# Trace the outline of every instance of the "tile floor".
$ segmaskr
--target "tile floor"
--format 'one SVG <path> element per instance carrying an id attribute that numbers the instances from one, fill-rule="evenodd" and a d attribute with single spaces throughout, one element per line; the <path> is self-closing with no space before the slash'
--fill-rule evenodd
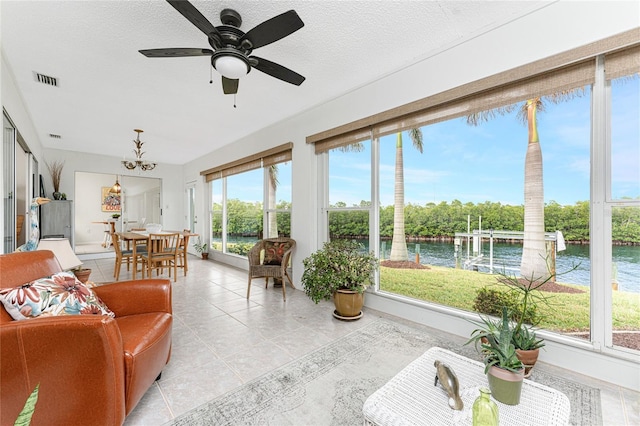
<path id="1" fill-rule="evenodd" d="M 155 383 L 125 422 L 125 426 L 142 425 L 161 425 L 171 419 L 359 328 L 385 314 L 369 309 L 361 320 L 354 322 L 343 322 L 332 318 L 332 302 L 315 304 L 301 291 L 287 290 L 287 301 L 283 303 L 281 290 L 270 287 L 265 290 L 262 280 L 254 280 L 250 300 L 246 300 L 247 272 L 190 256 L 188 277 L 183 277 L 181 271 L 173 289 L 174 322 L 172 359 L 163 372 L 161 380 Z M 539 362 L 537 367 L 601 389 L 604 425 L 640 425 L 640 393 Z M 90 280 L 96 282 L 112 282 L 113 259 L 84 260 L 85 267 L 93 268 Z M 126 279 L 130 274 L 124 266 L 120 279 Z M 465 339 L 458 336 L 449 337 L 462 343 Z M 444 335 L 440 331 L 426 328 L 435 334 Z M 391 318 L 400 322 L 405 320 Z"/>

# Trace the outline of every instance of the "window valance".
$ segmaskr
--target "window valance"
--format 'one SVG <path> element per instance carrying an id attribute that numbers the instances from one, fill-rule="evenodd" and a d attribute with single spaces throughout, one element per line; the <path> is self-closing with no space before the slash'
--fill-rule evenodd
<path id="1" fill-rule="evenodd" d="M 628 75 L 640 68 L 640 27 L 617 35 L 473 82 L 325 131 L 307 137 L 305 142 L 314 144 L 317 154 L 349 144 L 402 131 L 511 104 L 536 97 L 578 88 L 593 83 L 595 78 L 595 57 L 604 54 L 608 78 Z"/>
<path id="2" fill-rule="evenodd" d="M 289 142 L 249 156 L 200 172 L 200 175 L 205 176 L 206 181 L 208 182 L 225 177 L 264 167 L 266 167 L 291 160 L 293 143 Z"/>

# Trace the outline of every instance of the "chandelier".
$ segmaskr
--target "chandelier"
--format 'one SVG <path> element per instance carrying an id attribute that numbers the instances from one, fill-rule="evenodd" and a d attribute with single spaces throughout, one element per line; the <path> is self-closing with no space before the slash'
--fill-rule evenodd
<path id="1" fill-rule="evenodd" d="M 116 175 L 116 181 L 109 191 L 109 194 L 117 195 L 115 196 L 121 195 L 121 186 L 119 183 L 118 177 Z"/>
<path id="2" fill-rule="evenodd" d="M 152 170 L 156 167 L 156 163 L 150 162 L 146 162 L 142 160 L 142 156 L 145 152 L 142 152 L 142 147 L 143 143 L 140 139 L 140 134 L 144 131 L 139 129 L 134 129 L 134 131 L 138 133 L 137 135 L 137 139 L 133 141 L 136 147 L 133 151 L 136 157 L 135 161 L 122 160 L 123 166 L 129 170 L 133 170 L 137 167 L 144 171 L 148 171 Z"/>

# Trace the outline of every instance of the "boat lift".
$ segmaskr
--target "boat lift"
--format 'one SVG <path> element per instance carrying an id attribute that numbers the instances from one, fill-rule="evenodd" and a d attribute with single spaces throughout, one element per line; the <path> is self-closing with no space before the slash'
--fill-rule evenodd
<path id="1" fill-rule="evenodd" d="M 454 255 L 456 260 L 456 268 L 460 268 L 460 255 L 464 238 L 466 240 L 467 250 L 466 258 L 462 265 L 464 269 L 472 269 L 476 271 L 481 267 L 488 267 L 490 273 L 494 273 L 494 262 L 493 247 L 494 239 L 511 241 L 524 239 L 524 232 L 520 231 L 506 231 L 489 229 L 485 230 L 481 230 L 481 216 L 479 220 L 480 229 L 476 230 L 470 231 L 470 218 L 468 218 L 468 231 L 465 233 L 455 233 L 454 243 L 455 247 Z M 558 231 L 554 232 L 546 232 L 545 236 L 546 250 L 550 260 L 550 273 L 555 276 L 556 269 L 556 252 L 565 250 L 566 248 L 562 232 Z M 488 239 L 489 243 L 489 256 L 488 263 L 482 252 L 483 239 Z M 500 269 L 516 270 L 520 268 L 504 267 Z"/>

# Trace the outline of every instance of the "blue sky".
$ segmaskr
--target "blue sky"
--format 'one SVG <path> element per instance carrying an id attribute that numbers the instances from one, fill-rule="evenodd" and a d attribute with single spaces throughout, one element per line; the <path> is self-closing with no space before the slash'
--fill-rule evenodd
<path id="1" fill-rule="evenodd" d="M 405 202 L 423 205 L 430 202 L 453 201 L 480 203 L 487 201 L 516 205 L 523 204 L 524 161 L 527 143 L 527 128 L 513 114 L 498 116 L 476 127 L 467 125 L 464 117 L 423 127 L 424 150 L 422 154 L 413 148 L 407 133 L 403 132 L 405 179 Z M 564 205 L 590 199 L 590 95 L 587 91 L 582 97 L 558 104 L 547 103 L 546 110 L 538 114 L 538 128 L 544 163 L 545 202 L 553 200 Z M 614 85 L 612 90 L 613 190 L 616 197 L 640 197 L 640 78 Z M 368 145 L 362 153 L 344 153 L 333 151 L 330 155 L 330 204 L 341 200 L 350 206 L 369 199 L 368 192 L 370 185 L 370 151 Z M 393 204 L 394 165 L 395 161 L 395 134 L 381 138 L 380 194 L 382 206 Z M 229 197 L 251 202 L 262 200 L 262 169 L 229 177 Z M 291 163 L 280 166 L 280 184 L 276 199 L 291 201 Z M 214 193 L 220 193 L 214 183 Z"/>
<path id="2" fill-rule="evenodd" d="M 479 203 L 488 201 L 519 205 L 523 203 L 524 164 L 527 142 L 527 127 L 516 118 L 515 112 L 510 115 L 498 116 L 475 127 L 467 125 L 464 117 L 423 127 L 424 149 L 422 155 L 414 148 L 406 132 L 403 133 L 405 180 L 405 202 L 423 205 L 430 202 L 453 201 Z M 548 103 L 545 111 L 538 114 L 538 128 L 544 163 L 545 201 L 553 200 L 564 205 L 589 199 L 590 185 L 590 94 L 586 93 L 581 97 L 557 105 Z M 640 197 L 640 137 L 639 78 L 620 88 L 614 85 L 613 132 L 614 193 L 618 196 Z M 364 188 L 368 188 L 369 150 L 362 153 L 344 153 L 332 152 L 330 165 L 331 189 L 330 202 L 343 201 L 349 205 L 358 204 L 363 198 Z M 380 196 L 382 206 L 393 204 L 393 190 L 396 135 L 389 135 L 381 139 Z"/>

